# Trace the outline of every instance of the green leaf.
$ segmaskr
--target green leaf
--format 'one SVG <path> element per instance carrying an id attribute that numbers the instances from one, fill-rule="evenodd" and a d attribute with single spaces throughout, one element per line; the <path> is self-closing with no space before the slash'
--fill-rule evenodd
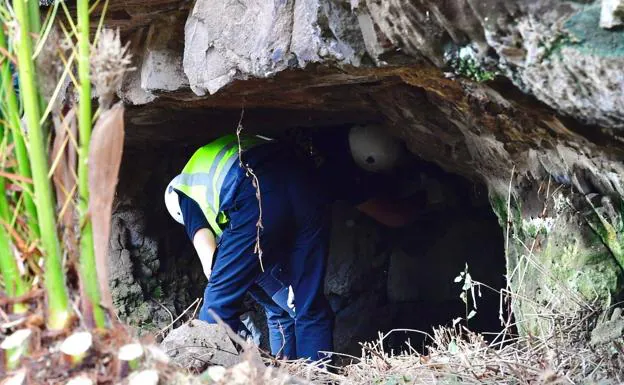
<path id="1" fill-rule="evenodd" d="M 471 319 L 477 314 L 476 310 L 473 309 L 468 315 L 467 318 L 467 320 Z"/>
<path id="2" fill-rule="evenodd" d="M 462 281 L 463 280 L 464 272 L 461 272 L 458 276 L 454 278 L 454 282 L 456 282 L 457 283 Z"/>
<path id="3" fill-rule="evenodd" d="M 464 303 L 468 303 L 467 302 L 466 292 L 462 292 L 459 297 L 461 298 Z"/>
<path id="4" fill-rule="evenodd" d="M 448 345 L 448 349 L 449 353 L 453 354 L 457 354 L 459 351 L 459 349 L 455 341 L 453 339 Z"/>

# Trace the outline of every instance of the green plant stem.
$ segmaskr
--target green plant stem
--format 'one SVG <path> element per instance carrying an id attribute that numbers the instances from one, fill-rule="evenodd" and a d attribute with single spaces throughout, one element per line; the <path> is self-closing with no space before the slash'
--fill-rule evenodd
<path id="1" fill-rule="evenodd" d="M 2 196 L 1 198 L 0 196 L 0 216 L 4 221 L 6 218 L 10 218 L 10 210 L 7 199 L 5 194 L 6 188 L 6 182 L 5 178 L 0 177 L 0 189 Z M 0 231 L 4 231 L 1 227 L 0 225 Z"/>
<path id="2" fill-rule="evenodd" d="M 2 195 L 0 198 L 0 218 L 5 221 L 9 218 L 11 214 L 10 209 L 6 195 L 6 181 L 4 177 L 0 177 L 0 194 Z M 6 149 L 2 143 L 5 139 L 6 131 L 5 133 L 5 128 L 0 121 L 0 155 L 4 151 L 6 151 Z M 0 223 L 0 231 L 4 231 L 2 227 Z"/>
<path id="3" fill-rule="evenodd" d="M 26 291 L 26 284 L 19 273 L 19 270 L 13 253 L 11 249 L 11 245 L 8 233 L 4 228 L 2 223 L 0 230 L 0 271 L 3 277 L 6 295 L 10 298 L 23 295 Z M 23 313 L 27 308 L 22 304 L 16 304 L 13 308 L 13 312 L 18 313 Z M 1 200 L 6 200 L 6 197 L 2 194 Z M 1 185 L 5 184 L 3 180 L 0 184 Z M 3 217 L 3 221 L 6 222 Z"/>
<path id="4" fill-rule="evenodd" d="M 7 198 L 5 191 L 6 183 L 5 178 L 0 177 L 0 272 L 4 280 L 5 292 L 9 298 L 19 296 L 25 293 L 26 285 L 19 273 L 18 267 L 11 248 L 10 238 L 4 227 L 10 222 L 11 215 Z M 7 133 L 6 128 L 0 123 L 0 142 L 3 142 Z M 24 305 L 18 304 L 13 307 L 14 313 L 23 313 L 26 309 Z"/>
<path id="5" fill-rule="evenodd" d="M 31 36 L 36 37 L 36 41 L 43 37 L 39 35 L 42 29 L 40 10 L 40 5 L 38 0 L 23 0 L 28 3 L 29 29 Z M 40 94 L 37 88 L 40 106 L 40 110 L 45 110 L 46 104 L 44 97 Z M 48 133 L 48 127 L 45 122 L 44 122 L 42 127 L 46 136 Z M 38 84 L 35 85 L 38 87 Z"/>
<path id="6" fill-rule="evenodd" d="M 77 0 L 78 55 L 79 107 L 79 113 L 78 117 L 80 141 L 79 145 L 78 184 L 79 201 L 78 208 L 81 226 L 80 249 L 80 255 L 82 283 L 89 301 L 88 306 L 92 312 L 92 317 L 97 328 L 104 328 L 106 324 L 106 318 L 100 303 L 100 295 L 96 265 L 92 224 L 88 214 L 89 191 L 88 184 L 88 160 L 89 146 L 92 128 L 91 88 L 90 71 L 89 4 L 88 0 Z M 89 309 L 84 309 L 88 316 Z"/>
<path id="7" fill-rule="evenodd" d="M 0 72 L 1 77 L 0 82 L 4 97 L 6 118 L 11 129 L 12 136 L 18 167 L 18 171 L 21 176 L 28 178 L 32 178 L 31 168 L 25 143 L 21 127 L 19 113 L 19 106 L 13 83 L 10 66 L 7 59 L 2 65 Z M 27 186 L 24 190 L 24 201 L 26 212 L 28 219 L 28 225 L 34 236 L 39 237 L 39 231 L 36 208 L 32 195 L 32 186 Z M 0 48 L 8 51 L 8 46 L 4 32 L 0 27 Z"/>
<path id="8" fill-rule="evenodd" d="M 6 221 L 7 218 L 10 218 L 10 210 L 7 198 L 6 197 L 6 182 L 4 177 L 0 177 L 0 194 L 2 195 L 0 198 L 0 218 Z M 0 121 L 0 156 L 6 151 L 6 129 L 1 120 Z M 0 159 L 0 169 L 4 167 L 4 161 Z M 0 225 L 0 231 L 2 231 L 2 227 Z M 3 117 L 0 115 L 0 119 Z M 2 112 L 0 109 L 0 113 Z"/>
<path id="9" fill-rule="evenodd" d="M 32 42 L 29 35 L 29 10 L 24 0 L 14 0 L 13 5 L 19 29 L 19 37 L 15 40 L 19 43 L 16 51 L 18 55 L 18 71 L 22 101 L 28 130 L 29 144 L 29 155 L 31 160 L 35 197 L 41 235 L 42 246 L 45 258 L 45 274 L 44 278 L 48 300 L 48 328 L 55 330 L 64 328 L 69 320 L 70 313 L 68 305 L 68 296 L 65 284 L 65 278 L 62 264 L 61 251 L 56 225 L 55 208 L 50 180 L 47 176 L 48 165 L 43 133 L 40 121 L 39 97 L 36 86 L 34 63 L 32 59 Z"/>
<path id="10" fill-rule="evenodd" d="M 29 22 L 29 29 L 31 33 L 38 35 L 41 29 L 40 6 L 38 0 L 24 0 L 28 2 Z"/>

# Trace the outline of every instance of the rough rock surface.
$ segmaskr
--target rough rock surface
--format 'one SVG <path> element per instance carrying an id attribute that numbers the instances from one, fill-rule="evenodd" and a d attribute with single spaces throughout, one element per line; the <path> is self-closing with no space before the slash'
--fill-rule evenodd
<path id="1" fill-rule="evenodd" d="M 181 24 L 182 15 L 176 14 L 165 18 L 162 23 L 169 26 L 168 33 L 163 33 L 156 30 L 156 26 L 153 25 L 148 29 L 145 43 L 145 50 L 142 56 L 142 63 L 140 69 L 141 89 L 148 92 L 167 91 L 174 91 L 182 87 L 188 86 L 188 81 L 184 72 L 181 58 L 178 53 L 184 38 L 183 31 L 175 27 Z"/>
<path id="2" fill-rule="evenodd" d="M 622 65 L 624 46 L 621 30 L 606 30 L 600 27 L 601 15 L 612 15 L 612 23 L 616 23 L 619 8 L 615 1 L 581 3 L 573 1 L 559 2 L 528 0 L 508 4 L 503 0 L 459 0 L 447 2 L 425 1 L 414 4 L 407 0 L 345 2 L 334 0 L 276 1 L 197 1 L 190 12 L 185 9 L 170 17 L 154 20 L 146 46 L 150 47 L 153 36 L 163 35 L 164 39 L 176 43 L 166 50 L 147 49 L 143 57 L 157 56 L 141 64 L 141 88 L 147 90 L 161 87 L 158 72 L 169 72 L 165 90 L 183 89 L 188 85 L 198 95 L 215 92 L 236 79 L 266 78 L 288 69 L 303 68 L 312 63 L 358 66 L 381 64 L 377 57 L 392 49 L 385 36 L 398 48 L 418 57 L 426 57 L 441 68 L 449 68 L 459 74 L 480 77 L 489 72 L 504 74 L 517 86 L 563 113 L 589 123 L 624 128 L 624 116 L 620 108 L 623 99 L 622 74 L 618 70 Z M 179 36 L 180 20 L 188 12 L 182 44 Z M 182 55 L 185 77 L 179 72 Z M 141 98 L 129 99 L 139 103 Z"/>
<path id="3" fill-rule="evenodd" d="M 511 202 L 509 211 L 502 207 L 498 197 L 492 205 L 499 206 L 501 224 L 510 221 L 510 235 L 515 240 L 509 245 L 507 267 L 508 281 L 520 296 L 532 299 L 524 301 L 513 301 L 512 305 L 516 314 L 536 314 L 547 306 L 552 307 L 563 313 L 567 312 L 586 311 L 600 304 L 604 306 L 616 302 L 614 293 L 619 293 L 624 282 L 623 263 L 619 250 L 621 214 L 613 208 L 608 198 L 592 200 L 588 197 L 561 189 L 561 191 L 543 195 L 541 200 L 527 198 L 539 194 L 535 191 L 523 192 L 524 200 Z M 538 333 L 543 324 L 539 319 L 527 318 L 518 328 L 533 333 Z"/>
<path id="4" fill-rule="evenodd" d="M 597 326 L 591 333 L 591 345 L 594 346 L 605 344 L 620 340 L 624 335 L 624 319 L 621 308 L 615 308 L 609 320 Z"/>
<path id="5" fill-rule="evenodd" d="M 312 62 L 331 61 L 358 66 L 365 51 L 365 46 L 356 15 L 351 12 L 345 4 L 328 0 L 297 0 L 243 1 L 230 0 L 217 2 L 200 0 L 196 2 L 185 25 L 184 68 L 192 89 L 197 94 L 214 93 L 235 79 L 245 79 L 250 76 L 267 77 L 288 68 L 302 68 Z"/>
<path id="6" fill-rule="evenodd" d="M 384 122 L 390 131 L 404 139 L 413 153 L 446 169 L 485 183 L 507 242 L 507 274 L 512 289 L 553 305 L 561 311 L 606 307 L 624 297 L 624 222 L 621 202 L 624 195 L 623 139 L 624 119 L 624 31 L 620 28 L 604 28 L 608 16 L 619 17 L 617 1 L 489 0 L 412 1 L 408 0 L 338 0 L 195 2 L 160 0 L 149 9 L 139 0 L 128 2 L 111 1 L 111 24 L 123 26 L 125 35 L 135 41 L 139 71 L 129 77 L 120 94 L 128 103 L 150 105 L 128 111 L 129 139 L 195 143 L 232 129 L 244 104 L 249 131 L 276 132 L 295 126 L 326 125 L 334 123 Z M 147 27 L 166 24 L 165 15 L 182 14 L 175 28 L 184 28 L 185 44 L 168 50 L 167 69 L 154 66 L 142 55 Z M 535 302 L 513 303 L 517 319 L 525 321 L 526 330 L 538 330 L 540 325 L 523 316 L 535 313 Z M 164 88 L 155 71 L 179 76 Z M 153 28 L 154 34 L 170 34 L 169 28 Z M 180 58 L 189 86 L 180 74 Z M 334 295 L 335 304 L 345 302 L 341 295 Z M 215 118 L 216 107 L 224 110 L 220 118 Z M 149 46 L 164 38 L 153 37 Z"/>
<path id="7" fill-rule="evenodd" d="M 132 162 L 123 162 L 113 214 L 109 252 L 109 281 L 113 301 L 119 317 L 142 331 L 156 332 L 168 325 L 196 298 L 201 295 L 205 281 L 196 258 L 190 258 L 183 264 L 178 263 L 185 255 L 192 256 L 192 246 L 186 239 L 183 229 L 175 227 L 164 214 L 164 208 L 151 203 L 160 196 L 167 176 L 153 171 L 167 170 L 176 159 L 163 159 L 150 152 L 135 149 L 126 151 L 125 159 L 132 158 Z"/>
<path id="8" fill-rule="evenodd" d="M 425 1 L 411 7 L 409 0 L 394 0 L 381 2 L 369 0 L 367 4 L 373 18 L 385 34 L 397 45 L 414 54 L 425 56 L 441 67 L 449 64 L 448 59 L 466 49 L 474 52 L 468 57 L 459 58 L 478 71 L 500 71 L 518 86 L 559 111 L 589 123 L 624 128 L 624 115 L 621 110 L 624 79 L 620 69 L 624 59 L 622 31 L 606 31 L 599 26 L 601 7 L 600 2 L 546 1 L 525 0 L 511 3 L 503 0 L 476 1 L 472 0 L 458 0 L 443 4 L 433 1 Z"/>
<path id="9" fill-rule="evenodd" d="M 154 276 L 159 267 L 160 263 L 158 256 L 158 245 L 155 239 L 146 236 L 144 219 L 141 212 L 131 209 L 127 211 L 117 211 L 114 215 L 112 225 L 112 234 L 109 264 L 109 279 L 111 286 L 111 292 L 114 304 L 120 316 L 127 319 L 131 324 L 141 324 L 149 322 L 159 324 L 169 319 L 167 312 L 159 308 L 158 304 L 149 301 L 143 290 L 157 290 L 157 287 L 142 287 L 141 282 L 135 276 L 148 278 Z"/>
<path id="10" fill-rule="evenodd" d="M 345 297 L 371 289 L 371 283 L 376 281 L 379 269 L 385 264 L 388 254 L 380 245 L 381 240 L 380 230 L 371 219 L 367 218 L 352 207 L 343 203 L 339 203 L 334 206 L 332 214 L 332 234 L 329 254 L 331 257 L 328 262 L 327 275 L 325 286 L 325 294 L 334 295 Z"/>
<path id="11" fill-rule="evenodd" d="M 220 325 L 207 323 L 199 320 L 193 320 L 170 332 L 162 342 L 161 347 L 171 358 L 172 362 L 184 368 L 197 372 L 201 371 L 210 365 L 218 365 L 226 367 L 230 367 L 240 363 L 242 359 L 237 350 L 224 329 Z"/>

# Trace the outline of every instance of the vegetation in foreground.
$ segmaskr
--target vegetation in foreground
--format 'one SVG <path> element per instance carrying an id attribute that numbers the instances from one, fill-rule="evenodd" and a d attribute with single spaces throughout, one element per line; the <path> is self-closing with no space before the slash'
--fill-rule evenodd
<path id="1" fill-rule="evenodd" d="M 107 284 L 105 261 L 112 203 L 123 142 L 123 105 L 113 103 L 115 92 L 130 62 L 116 32 L 104 30 L 101 20 L 91 23 L 90 14 L 101 6 L 104 15 L 108 2 L 77 0 L 73 10 L 62 0 L 54 1 L 42 16 L 37 1 L 0 2 L 0 186 L 3 192 L 0 197 L 0 264 L 2 296 L 0 300 L 0 372 L 8 384 L 97 383 L 217 383 L 221 384 L 334 383 L 354 384 L 475 383 L 576 383 L 604 379 L 622 382 L 624 345 L 619 337 L 611 338 L 609 332 L 623 323 L 619 312 L 596 328 L 600 315 L 589 307 L 585 313 L 560 314 L 546 304 L 535 304 L 543 329 L 539 336 L 513 334 L 514 326 L 504 319 L 505 329 L 490 342 L 462 326 L 462 322 L 453 322 L 453 327 L 434 329 L 426 355 L 406 346 L 404 352 L 393 354 L 384 350 L 385 333 L 376 342 L 364 344 L 362 357 L 352 357 L 352 364 L 332 370 L 301 362 L 260 361 L 252 348 L 243 344 L 247 360 L 231 369 L 213 367 L 200 376 L 189 376 L 170 365 L 165 355 L 148 340 L 137 343 L 129 331 L 115 320 Z M 93 86 L 99 101 L 91 100 Z M 474 314 L 467 309 L 465 322 Z"/>
<path id="2" fill-rule="evenodd" d="M 116 324 L 107 285 L 105 257 L 107 250 L 111 208 L 123 144 L 123 104 L 112 104 L 113 97 L 130 62 L 117 33 L 104 29 L 100 19 L 94 32 L 89 15 L 96 9 L 106 10 L 108 2 L 77 0 L 71 10 L 63 0 L 54 1 L 48 8 L 40 8 L 38 1 L 16 0 L 0 2 L 0 188 L 0 274 L 0 332 L 3 336 L 0 372 L 13 371 L 24 365 L 30 368 L 29 373 L 45 372 L 40 358 L 50 348 L 57 349 L 53 342 L 73 332 L 86 331 L 98 341 L 113 339 L 124 330 Z M 80 355 L 68 354 L 71 368 L 84 358 Z M 91 99 L 93 85 L 98 97 L 98 103 Z M 72 339 L 68 345 L 84 343 L 84 339 Z M 67 369 L 63 364 L 54 370 Z"/>

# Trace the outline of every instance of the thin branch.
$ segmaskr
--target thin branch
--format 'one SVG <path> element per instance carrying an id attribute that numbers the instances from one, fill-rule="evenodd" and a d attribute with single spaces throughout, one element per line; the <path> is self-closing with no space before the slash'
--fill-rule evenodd
<path id="1" fill-rule="evenodd" d="M 236 129 L 236 133 L 238 142 L 238 154 L 240 167 L 244 169 L 247 177 L 251 177 L 253 186 L 256 190 L 256 198 L 258 202 L 259 216 L 256 225 L 256 240 L 254 248 L 254 253 L 258 255 L 261 271 L 264 272 L 263 260 L 262 257 L 263 253 L 260 242 L 261 232 L 263 228 L 263 222 L 262 199 L 259 179 L 257 177 L 253 170 L 249 165 L 244 163 L 242 157 L 243 151 L 241 143 L 241 133 L 244 129 L 242 122 L 244 115 L 244 108 L 242 108 L 240 118 Z"/>

